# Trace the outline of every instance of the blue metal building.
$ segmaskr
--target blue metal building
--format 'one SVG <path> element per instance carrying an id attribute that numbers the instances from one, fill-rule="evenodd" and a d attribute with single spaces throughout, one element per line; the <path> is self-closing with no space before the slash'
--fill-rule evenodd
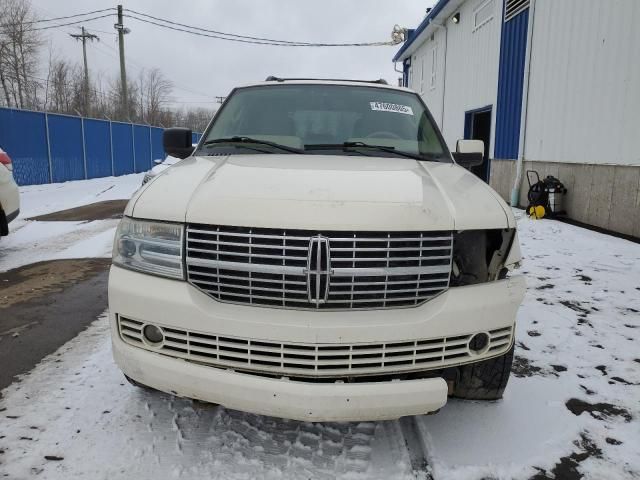
<path id="1" fill-rule="evenodd" d="M 640 114 L 640 3 L 634 0 L 439 0 L 415 29 L 411 31 L 393 60 L 403 65 L 403 83 L 420 93 L 437 120 L 450 147 L 454 147 L 457 138 L 480 138 L 487 146 L 485 164 L 474 172 L 484 178 L 507 200 L 514 204 L 526 205 L 527 186 L 524 173 L 528 169 L 559 177 L 569 189 L 565 204 L 570 218 L 640 238 L 640 150 L 636 145 Z"/>

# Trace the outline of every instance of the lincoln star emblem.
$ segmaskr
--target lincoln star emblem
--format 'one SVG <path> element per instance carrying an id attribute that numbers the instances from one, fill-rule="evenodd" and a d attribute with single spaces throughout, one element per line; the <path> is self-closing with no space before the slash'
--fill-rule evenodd
<path id="1" fill-rule="evenodd" d="M 329 239 L 320 235 L 310 238 L 307 261 L 307 268 L 304 270 L 307 278 L 307 285 L 308 301 L 318 307 L 327 301 L 329 294 L 331 267 Z"/>

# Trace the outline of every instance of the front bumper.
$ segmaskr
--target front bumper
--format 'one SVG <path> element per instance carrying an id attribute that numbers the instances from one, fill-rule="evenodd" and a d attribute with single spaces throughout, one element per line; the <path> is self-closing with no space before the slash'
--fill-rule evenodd
<path id="1" fill-rule="evenodd" d="M 428 302 L 415 308 L 363 311 L 305 311 L 274 309 L 219 303 L 187 283 L 155 277 L 112 267 L 109 282 L 110 321 L 116 362 L 126 375 L 141 383 L 166 392 L 221 404 L 228 407 L 262 414 L 311 421 L 389 419 L 435 411 L 446 403 L 447 385 L 442 378 L 348 383 L 321 383 L 266 377 L 203 364 L 150 351 L 125 343 L 118 330 L 117 315 L 183 330 L 228 337 L 249 338 L 259 342 L 350 345 L 369 343 L 403 342 L 440 337 L 453 337 L 470 333 L 512 327 L 525 290 L 524 277 L 515 276 L 505 280 L 474 286 L 453 288 Z"/>
<path id="2" fill-rule="evenodd" d="M 114 355 L 116 362 L 125 374 L 143 384 L 165 392 L 216 403 L 236 409 L 253 413 L 304 421 L 349 421 L 394 419 L 402 416 L 428 413 L 439 409 L 447 402 L 447 384 L 440 378 L 392 382 L 345 384 L 330 384 L 310 383 L 268 378 L 225 370 L 191 363 L 128 346 L 118 339 L 114 339 Z"/>

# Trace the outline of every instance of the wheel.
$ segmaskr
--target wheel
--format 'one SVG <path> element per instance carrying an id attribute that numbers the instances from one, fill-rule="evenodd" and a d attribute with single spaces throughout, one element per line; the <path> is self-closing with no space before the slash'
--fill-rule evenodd
<path id="1" fill-rule="evenodd" d="M 471 400 L 494 400 L 501 399 L 509 379 L 514 353 L 514 346 L 512 345 L 509 351 L 498 357 L 463 366 L 459 368 L 459 375 L 453 390 L 453 396 L 459 398 Z"/>
<path id="2" fill-rule="evenodd" d="M 0 237 L 8 235 L 9 231 L 8 224 L 4 210 L 3 210 L 0 205 Z"/>
<path id="3" fill-rule="evenodd" d="M 153 390 L 152 388 L 140 383 L 135 380 L 131 378 L 126 375 L 124 375 L 127 381 L 133 386 L 141 389 L 150 391 Z"/>

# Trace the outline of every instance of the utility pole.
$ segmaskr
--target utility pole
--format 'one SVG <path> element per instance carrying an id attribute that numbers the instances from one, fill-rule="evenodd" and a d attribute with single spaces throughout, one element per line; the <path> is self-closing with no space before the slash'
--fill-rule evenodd
<path id="1" fill-rule="evenodd" d="M 84 94 L 83 98 L 84 108 L 84 114 L 85 116 L 89 114 L 89 78 L 87 58 L 86 49 L 86 41 L 89 40 L 99 40 L 98 36 L 86 32 L 83 25 L 81 34 L 70 34 L 71 37 L 82 42 L 83 53 L 84 67 Z"/>
<path id="2" fill-rule="evenodd" d="M 130 33 L 130 29 L 124 27 L 123 20 L 123 8 L 121 4 L 117 6 L 118 23 L 114 24 L 114 28 L 118 31 L 120 67 L 121 85 L 121 91 L 123 114 L 125 118 L 128 118 L 130 114 L 129 108 L 126 73 L 125 62 L 124 35 Z"/>

